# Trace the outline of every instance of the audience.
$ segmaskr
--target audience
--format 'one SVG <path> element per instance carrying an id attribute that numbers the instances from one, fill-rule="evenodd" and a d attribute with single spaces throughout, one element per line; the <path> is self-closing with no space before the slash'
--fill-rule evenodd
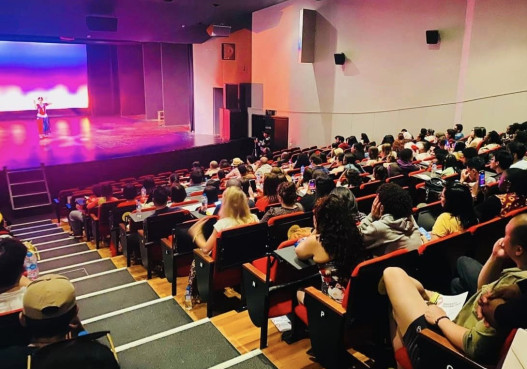
<path id="1" fill-rule="evenodd" d="M 265 212 L 267 205 L 278 203 L 279 202 L 277 191 L 279 184 L 286 181 L 285 175 L 281 174 L 270 173 L 265 176 L 263 184 L 263 196 L 256 201 L 255 207 L 261 212 Z"/>
<path id="2" fill-rule="evenodd" d="M 410 250 L 416 249 L 422 244 L 419 232 L 412 214 L 412 201 L 409 193 L 396 184 L 389 183 L 381 185 L 377 192 L 377 196 L 374 200 L 370 214 L 360 222 L 360 226 L 365 246 L 368 251 L 375 256 L 381 256 L 390 252 L 403 248 Z"/>
<path id="3" fill-rule="evenodd" d="M 277 196 L 280 206 L 271 208 L 265 213 L 260 222 L 265 223 L 271 218 L 276 216 L 294 213 L 303 211 L 302 205 L 296 202 L 297 198 L 295 184 L 291 182 L 282 182 L 278 185 L 277 192 Z"/>
<path id="4" fill-rule="evenodd" d="M 510 168 L 515 168 L 525 170 L 527 169 L 527 160 L 525 160 L 526 147 L 525 144 L 516 141 L 512 141 L 507 145 L 507 149 L 513 157 L 513 164 L 510 165 Z"/>
<path id="5" fill-rule="evenodd" d="M 413 157 L 413 151 L 410 149 L 402 149 L 399 153 L 399 159 L 394 163 L 392 163 L 387 166 L 388 172 L 388 176 L 391 177 L 403 174 L 404 175 L 408 175 L 408 173 L 419 170 L 418 166 L 412 163 Z"/>

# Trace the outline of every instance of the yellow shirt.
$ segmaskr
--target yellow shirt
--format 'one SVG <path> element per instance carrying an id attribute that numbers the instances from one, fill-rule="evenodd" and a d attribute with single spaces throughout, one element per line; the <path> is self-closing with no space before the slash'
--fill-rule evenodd
<path id="1" fill-rule="evenodd" d="M 463 230 L 461 223 L 458 218 L 454 217 L 448 212 L 443 212 L 445 213 L 440 214 L 436 220 L 432 229 L 432 233 L 439 237 L 443 237 L 455 232 Z"/>

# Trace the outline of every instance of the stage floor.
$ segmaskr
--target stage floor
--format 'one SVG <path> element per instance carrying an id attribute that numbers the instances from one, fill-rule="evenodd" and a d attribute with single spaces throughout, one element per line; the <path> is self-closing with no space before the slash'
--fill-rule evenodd
<path id="1" fill-rule="evenodd" d="M 210 135 L 196 135 L 188 131 L 188 126 L 161 126 L 158 121 L 147 121 L 138 119 L 119 117 L 96 117 L 72 116 L 68 117 L 50 117 L 52 136 L 39 140 L 36 119 L 0 121 L 0 168 L 17 169 L 39 166 L 41 162 L 47 166 L 109 159 L 172 151 L 225 142 L 221 138 Z"/>

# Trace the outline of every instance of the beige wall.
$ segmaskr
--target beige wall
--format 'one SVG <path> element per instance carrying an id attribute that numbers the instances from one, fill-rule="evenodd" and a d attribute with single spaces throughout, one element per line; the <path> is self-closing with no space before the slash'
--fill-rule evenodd
<path id="1" fill-rule="evenodd" d="M 414 132 L 423 126 L 443 130 L 454 124 L 456 113 L 467 127 L 482 124 L 489 129 L 501 129 L 510 122 L 527 120 L 526 93 L 516 93 L 527 89 L 527 73 L 521 69 L 527 63 L 527 27 L 521 26 L 527 17 L 527 1 L 515 0 L 506 1 L 484 0 L 398 0 L 335 0 L 331 1 L 293 0 L 253 13 L 252 81 L 264 85 L 264 108 L 277 110 L 278 115 L 290 117 L 290 144 L 303 146 L 329 143 L 335 134 L 352 135 L 368 132 L 370 138 L 379 140 L 385 133 L 394 133 L 404 127 Z M 318 10 L 316 35 L 315 62 L 311 64 L 298 64 L 298 41 L 300 12 L 302 8 Z M 426 29 L 440 29 L 442 41 L 439 47 L 429 47 L 424 40 Z M 334 65 L 333 53 L 344 52 L 349 59 L 343 67 Z M 455 102 L 478 100 L 459 104 Z"/>
<path id="2" fill-rule="evenodd" d="M 223 37 L 213 38 L 202 44 L 193 44 L 194 93 L 195 132 L 202 134 L 213 134 L 213 88 L 218 87 L 222 88 L 224 84 L 232 84 L 247 83 L 251 82 L 251 32 L 247 30 L 242 30 L 234 32 L 227 38 Z M 222 43 L 234 43 L 236 46 L 236 60 L 222 60 Z"/>

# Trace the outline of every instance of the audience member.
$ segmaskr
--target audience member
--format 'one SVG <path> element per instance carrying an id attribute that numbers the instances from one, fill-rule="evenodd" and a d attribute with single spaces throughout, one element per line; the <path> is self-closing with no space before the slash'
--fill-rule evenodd
<path id="1" fill-rule="evenodd" d="M 179 184 L 175 184 L 170 187 L 170 197 L 172 202 L 175 203 L 184 202 L 187 196 L 187 194 L 186 190 L 182 185 L 178 183 Z"/>
<path id="2" fill-rule="evenodd" d="M 255 171 L 255 175 L 258 177 L 262 178 L 267 174 L 271 172 L 272 168 L 272 166 L 268 164 L 268 160 L 267 157 L 264 157 L 260 158 L 258 169 Z"/>
<path id="3" fill-rule="evenodd" d="M 457 141 L 463 138 L 464 137 L 463 130 L 463 125 L 458 123 L 458 124 L 453 125 L 456 132 L 454 138 Z"/>
<path id="4" fill-rule="evenodd" d="M 187 196 L 189 196 L 194 192 L 202 191 L 203 187 L 202 183 L 204 179 L 202 170 L 201 169 L 195 168 L 190 172 L 189 179 L 189 184 L 187 188 L 186 189 Z"/>
<path id="5" fill-rule="evenodd" d="M 271 208 L 265 213 L 260 222 L 265 223 L 271 218 L 276 216 L 294 213 L 303 211 L 302 205 L 296 202 L 297 198 L 295 184 L 291 182 L 283 182 L 278 185 L 277 191 L 277 195 L 280 206 Z"/>
<path id="6" fill-rule="evenodd" d="M 510 168 L 515 168 L 525 170 L 527 169 L 527 160 L 525 160 L 526 146 L 523 144 L 516 141 L 512 141 L 507 145 L 507 149 L 511 154 L 513 158 L 513 164 L 510 165 Z"/>
<path id="7" fill-rule="evenodd" d="M 466 142 L 467 146 L 468 147 L 473 148 L 477 150 L 482 143 L 484 138 L 486 134 L 486 129 L 483 127 L 474 127 L 474 128 L 471 132 Z"/>
<path id="8" fill-rule="evenodd" d="M 484 139 L 481 147 L 478 152 L 480 155 L 499 148 L 502 146 L 502 141 L 499 134 L 495 131 L 493 130 L 488 133 Z"/>
<path id="9" fill-rule="evenodd" d="M 304 195 L 300 201 L 300 203 L 306 212 L 312 211 L 317 200 L 327 195 L 335 188 L 335 184 L 333 180 L 329 177 L 321 170 L 314 170 L 313 173 L 313 178 L 315 181 L 315 191 L 310 191 L 308 188 L 308 192 Z"/>
<path id="10" fill-rule="evenodd" d="M 478 221 L 473 206 L 473 202 L 470 190 L 467 186 L 457 183 L 447 184 L 440 195 L 441 205 L 444 211 L 436 220 L 431 231 L 432 239 L 440 238 L 456 232 L 465 230 L 478 223 Z"/>
<path id="11" fill-rule="evenodd" d="M 219 165 L 217 161 L 214 160 L 209 163 L 209 167 L 205 172 L 205 176 L 209 177 L 209 178 L 217 174 L 220 168 L 219 169 Z"/>
<path id="12" fill-rule="evenodd" d="M 296 254 L 299 259 L 307 259 L 311 258 L 317 263 L 322 280 L 321 291 L 339 303 L 342 303 L 346 288 L 353 268 L 364 259 L 364 251 L 360 233 L 354 222 L 354 218 L 351 212 L 351 208 L 344 198 L 340 197 L 336 194 L 331 194 L 319 201 L 314 210 L 314 218 L 315 230 L 312 235 L 302 240 L 295 249 Z M 303 303 L 304 297 L 304 292 L 300 290 L 297 294 L 299 303 Z"/>
<path id="13" fill-rule="evenodd" d="M 375 256 L 380 256 L 399 249 L 405 248 L 409 250 L 417 249 L 422 244 L 419 231 L 412 215 L 412 200 L 409 193 L 396 184 L 388 183 L 380 186 L 377 192 L 377 196 L 374 200 L 370 214 L 361 221 L 360 228 L 366 248 L 369 252 Z"/>
<path id="14" fill-rule="evenodd" d="M 503 173 L 509 168 L 513 161 L 511 154 L 505 150 L 500 150 L 489 154 L 489 167 L 496 172 L 496 174 L 488 178 L 488 182 L 494 182 L 499 181 Z"/>
<path id="15" fill-rule="evenodd" d="M 414 171 L 419 170 L 418 166 L 412 163 L 413 153 L 411 149 L 402 149 L 399 154 L 399 159 L 394 163 L 389 164 L 387 168 L 388 170 L 388 176 L 391 177 L 403 174 L 407 176 L 410 172 Z"/>
<path id="16" fill-rule="evenodd" d="M 441 172 L 441 177 L 444 177 L 452 175 L 457 173 L 458 174 L 462 171 L 459 167 L 459 163 L 455 155 L 451 154 L 448 154 L 445 158 L 442 165 L 443 168 Z"/>
<path id="17" fill-rule="evenodd" d="M 24 263 L 27 251 L 26 247 L 23 243 L 16 239 L 9 237 L 0 239 L 0 316 L 7 313 L 13 312 L 22 308 L 22 299 L 29 281 L 23 274 L 25 272 Z M 6 332 L 2 332 L 4 335 Z"/>
<path id="18" fill-rule="evenodd" d="M 285 175 L 281 174 L 270 173 L 265 176 L 263 184 L 263 196 L 256 201 L 255 207 L 261 212 L 265 212 L 267 205 L 278 203 L 278 196 L 277 191 L 279 184 L 286 181 Z"/>

